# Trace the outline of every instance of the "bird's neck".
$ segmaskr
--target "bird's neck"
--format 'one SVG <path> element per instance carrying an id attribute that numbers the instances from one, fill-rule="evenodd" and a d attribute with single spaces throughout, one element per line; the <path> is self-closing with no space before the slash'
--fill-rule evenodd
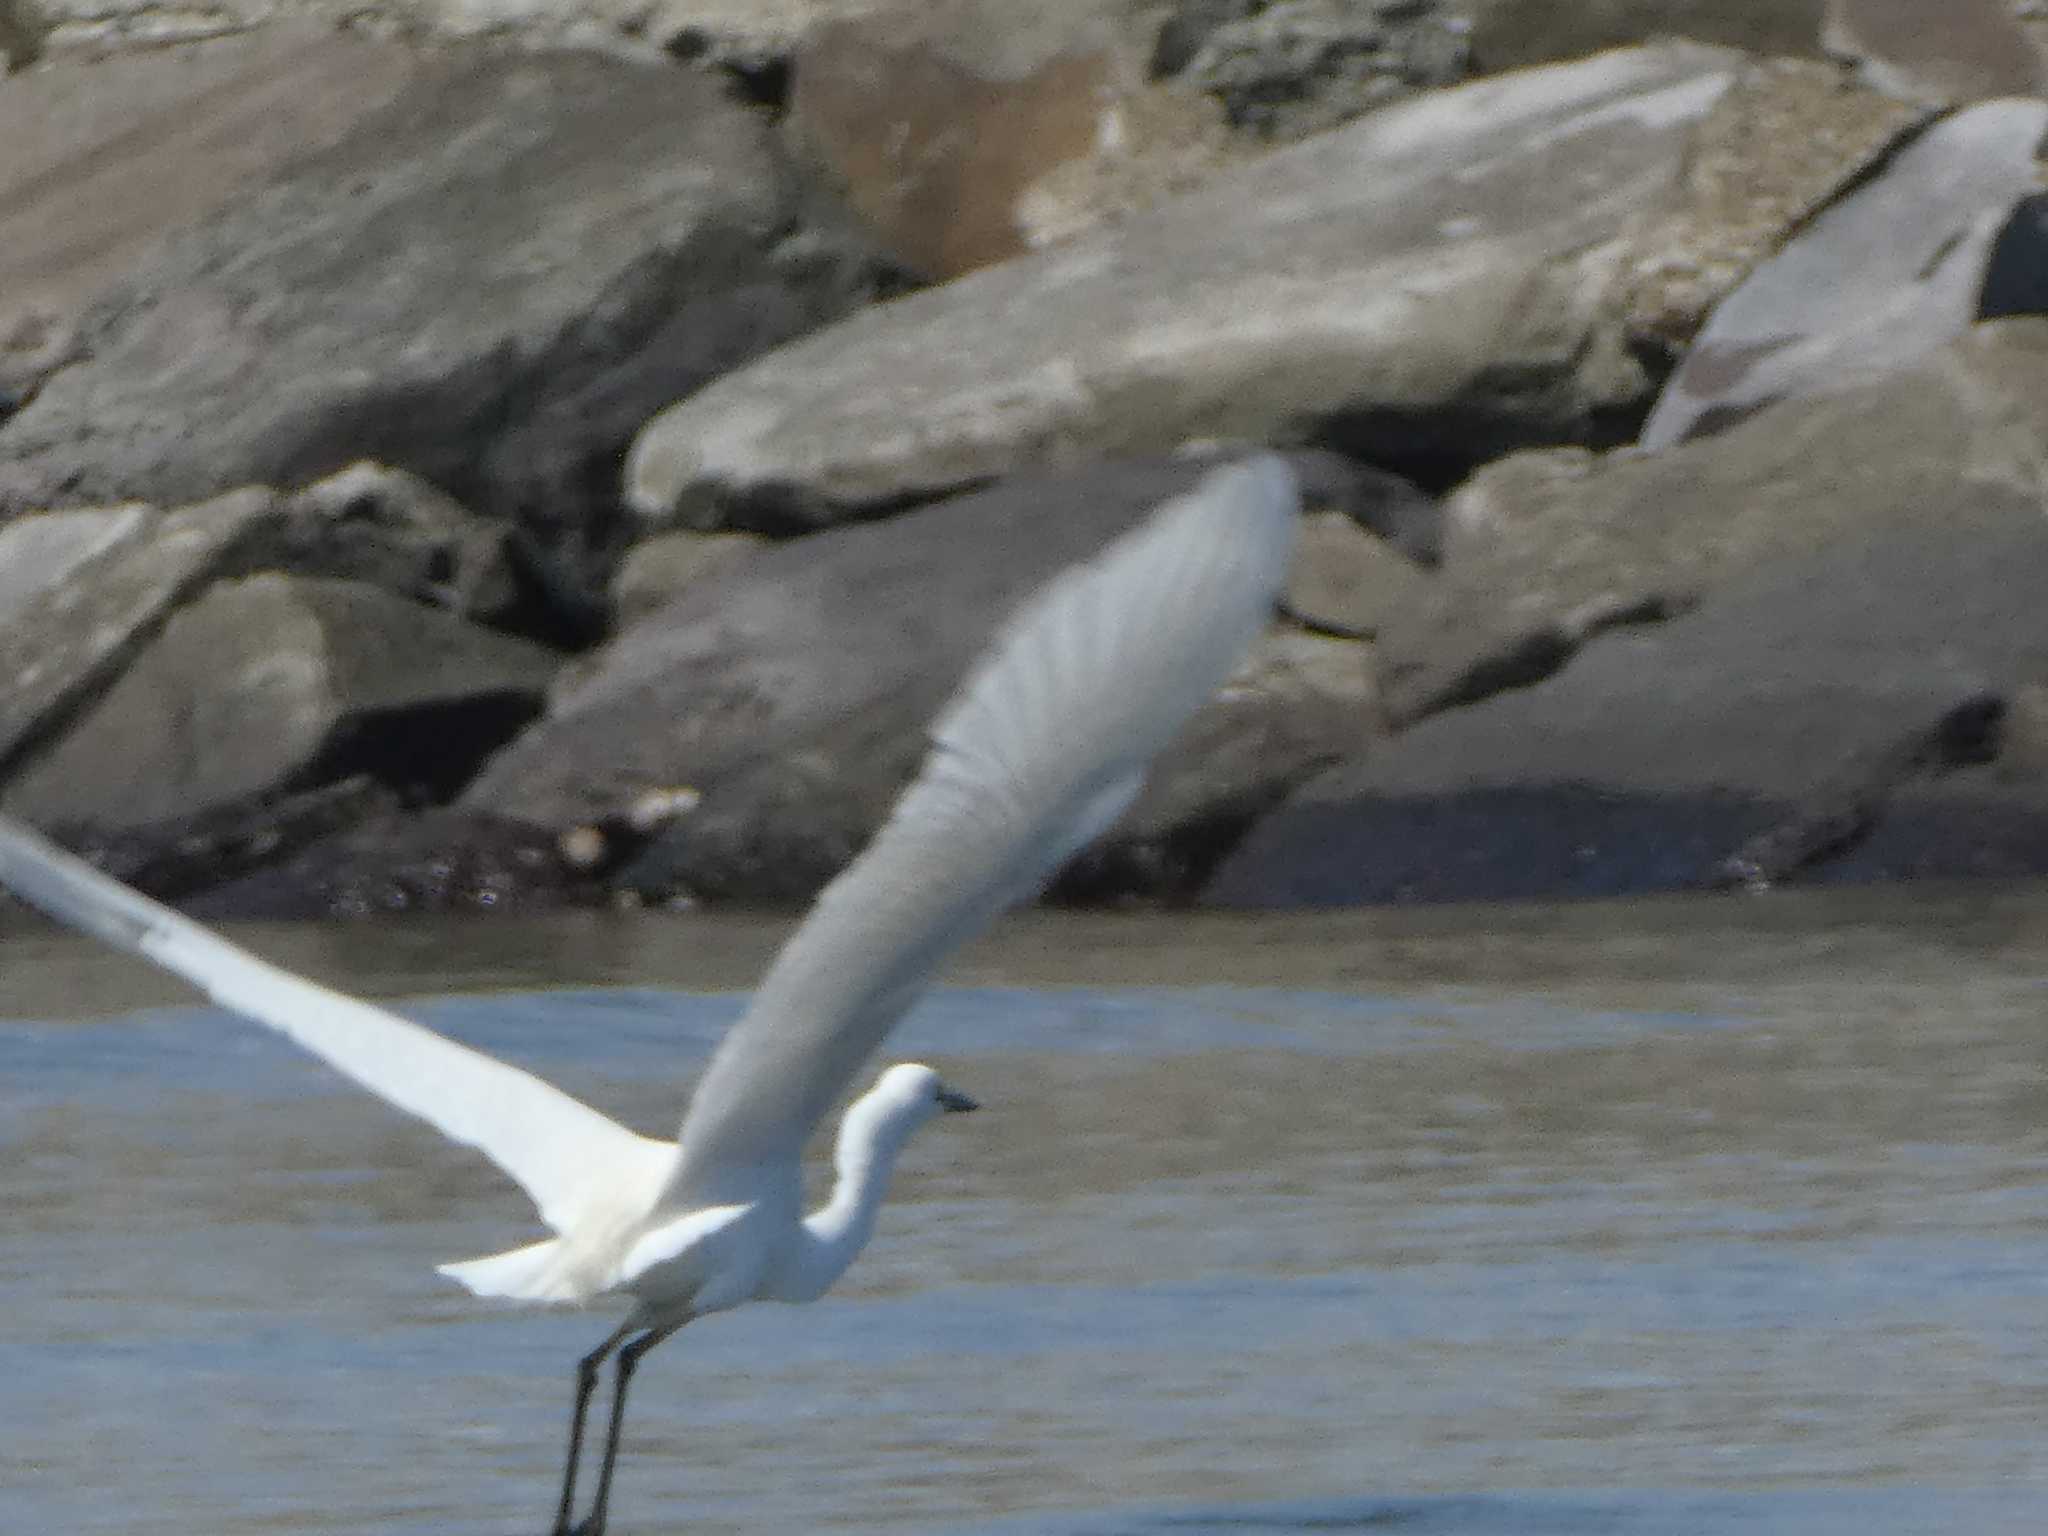
<path id="1" fill-rule="evenodd" d="M 846 1270 L 871 1238 L 877 1215 L 905 1137 L 885 1130 L 880 1134 L 851 1116 L 842 1129 L 835 1152 L 836 1179 L 830 1201 L 803 1221 L 800 1251 L 780 1290 L 793 1293 L 785 1299 L 808 1300 L 822 1295 Z"/>

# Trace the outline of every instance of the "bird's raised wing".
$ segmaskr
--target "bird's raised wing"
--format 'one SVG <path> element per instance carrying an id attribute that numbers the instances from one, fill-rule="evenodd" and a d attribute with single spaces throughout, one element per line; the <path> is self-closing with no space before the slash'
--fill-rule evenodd
<path id="1" fill-rule="evenodd" d="M 542 1080 L 394 1015 L 276 967 L 107 876 L 13 821 L 0 817 L 0 882 L 49 915 L 180 975 L 222 1006 L 282 1033 L 372 1093 L 492 1160 L 527 1191 L 545 1222 L 560 1232 L 588 1203 L 636 1178 L 641 1189 L 658 1189 L 674 1158 L 673 1146 L 639 1136 Z"/>
<path id="2" fill-rule="evenodd" d="M 1268 454 L 1210 475 L 1094 558 L 1052 580 L 1011 619 L 932 729 L 933 750 L 873 842 L 828 888 L 772 965 L 745 1015 L 722 1043 L 690 1102 L 672 1195 L 691 1202 L 715 1200 L 761 1165 L 792 1165 L 812 1128 L 950 952 L 1010 904 L 1036 891 L 1075 851 L 1114 822 L 1138 791 L 1148 761 L 1225 680 L 1272 613 L 1292 548 L 1300 494 L 1291 468 Z"/>

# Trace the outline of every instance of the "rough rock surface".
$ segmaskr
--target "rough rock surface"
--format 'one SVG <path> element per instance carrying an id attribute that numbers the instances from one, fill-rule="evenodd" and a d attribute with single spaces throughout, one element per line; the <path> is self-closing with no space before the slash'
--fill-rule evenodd
<path id="1" fill-rule="evenodd" d="M 10 6 L 33 8 L 41 17 L 33 29 L 23 29 L 24 47 L 41 47 L 53 55 L 91 56 L 233 37 L 296 23 L 415 39 L 489 39 L 534 49 L 582 48 L 655 63 L 687 62 L 737 79 L 754 96 L 770 102 L 781 100 L 793 62 L 819 30 L 866 17 L 884 18 L 883 25 L 918 25 L 930 10 L 947 8 L 941 0 L 208 0 L 197 6 L 190 0 L 0 0 L 0 19 Z M 1157 0 L 1043 0 L 999 16 L 1008 39 L 1073 30 L 1099 18 L 1142 16 Z"/>
<path id="2" fill-rule="evenodd" d="M 699 582 L 717 579 L 717 573 L 730 562 L 759 547 L 762 541 L 753 535 L 679 531 L 650 538 L 634 546 L 620 566 L 612 581 L 611 596 L 617 622 L 622 630 L 663 607 Z"/>
<path id="3" fill-rule="evenodd" d="M 1418 600 L 1418 592 L 1430 579 L 1412 560 L 1367 531 L 1343 511 L 1310 512 L 1304 519 L 1283 604 L 1284 612 L 1308 629 L 1338 637 L 1371 638 L 1388 612 Z"/>
<path id="4" fill-rule="evenodd" d="M 218 574 L 225 576 L 273 572 L 365 582 L 405 598 L 501 628 L 517 628 L 528 618 L 522 600 L 526 595 L 505 526 L 484 521 L 415 475 L 363 462 L 307 486 L 279 503 L 274 517 L 256 527 Z"/>
<path id="5" fill-rule="evenodd" d="M 1681 612 L 1730 576 L 1753 566 L 1811 552 L 1875 526 L 1942 525 L 1960 484 L 1985 479 L 2038 493 L 2036 454 L 2048 459 L 2048 427 L 2036 428 L 2034 395 L 2048 376 L 2048 322 L 2014 320 L 1979 326 L 1959 343 L 1893 380 L 1828 398 L 1784 403 L 1722 433 L 1652 455 L 1618 454 L 1601 461 L 1570 452 L 1522 454 L 1488 468 L 1450 499 L 1445 560 L 1419 601 L 1392 613 L 1379 631 L 1382 701 L 1397 721 L 1539 679 L 1565 663 L 1579 643 L 1606 626 Z"/>
<path id="6" fill-rule="evenodd" d="M 421 70 L 417 54 L 369 38 L 290 26 L 192 47 L 95 60 L 62 57 L 0 85 L 0 323 L 0 386 L 6 385 L 9 352 L 47 349 L 97 291 L 134 269 L 161 235 L 194 224 L 242 189 L 273 174 L 282 164 L 333 141 L 386 106 Z M 3 341 L 25 325 L 29 331 L 9 350 Z"/>
<path id="7" fill-rule="evenodd" d="M 2042 173 L 2038 152 L 2048 128 L 2048 102 L 2012 100 L 1980 104 L 1934 124 L 1846 198 L 1828 208 L 1722 302 L 1668 383 L 1641 435 L 1641 447 L 1658 449 L 1693 433 L 1721 426 L 1778 398 L 1845 388 L 1911 363 L 1958 337 L 1977 315 L 1993 250 L 2018 201 L 2039 189 Z"/>
<path id="8" fill-rule="evenodd" d="M 23 70 L 42 56 L 49 27 L 37 5 L 30 0 L 0 0 L 0 74 Z"/>
<path id="9" fill-rule="evenodd" d="M 1802 59 L 1771 59 L 1748 67 L 1699 126 L 1672 210 L 1638 239 L 1639 255 L 1633 264 L 1630 331 L 1639 346 L 1676 353 L 1698 333 L 1710 313 L 1754 268 L 1831 201 L 1860 182 L 1903 137 L 1928 121 L 1928 109 L 1845 83 L 1834 65 Z"/>
<path id="10" fill-rule="evenodd" d="M 443 807 L 405 816 L 388 809 L 209 888 L 181 903 L 192 914 L 211 919 L 305 920 L 403 914 L 501 912 L 609 904 L 608 868 L 585 868 L 565 859 L 556 832 L 489 814 Z"/>
<path id="11" fill-rule="evenodd" d="M 1160 31 L 1153 66 L 1219 99 L 1231 124 L 1278 141 L 1322 131 L 1420 90 L 1456 84 L 1473 72 L 1468 24 L 1458 7 L 1429 0 L 1228 0 L 1220 3 L 1183 3 Z"/>
<path id="12" fill-rule="evenodd" d="M 1823 42 L 1830 54 L 1854 61 L 1861 75 L 1881 88 L 1901 96 L 1948 102 L 2040 92 L 2048 81 L 2043 55 L 2016 17 L 2013 0 L 1945 0 L 1934 8 L 1918 0 L 1828 0 Z"/>
<path id="13" fill-rule="evenodd" d="M 110 681 L 154 634 L 169 613 L 222 569 L 241 543 L 275 513 L 276 497 L 261 490 L 245 490 L 205 503 L 133 521 L 117 510 L 107 542 L 91 557 L 48 569 L 56 579 L 16 598 L 10 611 L 0 619 L 0 774 L 4 772 Z"/>
<path id="14" fill-rule="evenodd" d="M 367 456 L 424 476 L 487 516 L 512 519 L 595 593 L 623 541 L 616 515 L 618 463 L 631 433 L 655 407 L 750 354 L 840 312 L 861 295 L 867 264 L 801 229 L 798 191 L 757 119 L 694 75 L 582 56 L 509 57 L 464 51 L 431 61 L 390 106 L 276 180 L 256 186 L 157 252 L 146 270 L 105 296 L 82 327 L 82 360 L 58 371 L 0 431 L 0 510 L 114 499 L 142 486 L 157 498 L 197 497 L 239 483 L 296 484 Z"/>
<path id="15" fill-rule="evenodd" d="M 984 480 L 1028 464 L 1170 447 L 1190 435 L 1328 441 L 1366 460 L 1440 479 L 1520 442 L 1596 437 L 1643 401 L 1650 383 L 1625 346 L 1614 294 L 1629 259 L 1629 231 L 1672 197 L 1691 130 L 1735 77 L 1731 54 L 1678 45 L 1632 51 L 1420 97 L 1272 156 L 1107 230 L 878 307 L 726 375 L 658 416 L 636 440 L 628 475 L 635 506 L 700 524 L 807 525 Z"/>
<path id="16" fill-rule="evenodd" d="M 746 77 L 770 77 L 786 67 L 790 53 L 810 26 L 885 6 L 898 0 L 655 0 L 458 0 L 208 0 L 201 6 L 186 0 L 32 0 L 43 16 L 43 47 L 50 55 L 90 57 L 251 35 L 294 24 L 354 29 L 395 36 L 449 38 L 500 38 L 539 48 L 577 46 L 652 60 L 678 56 L 724 67 Z"/>
<path id="17" fill-rule="evenodd" d="M 1219 113 L 1189 93 L 1168 92 L 1146 82 L 1140 31 L 1111 4 L 1084 6 L 1063 25 L 1030 24 L 1005 0 L 957 0 L 939 6 L 899 6 L 812 29 L 796 58 L 787 123 L 794 137 L 825 167 L 856 211 L 898 260 L 926 276 L 948 278 L 1077 232 L 1107 216 L 1195 183 L 1228 158 Z"/>
<path id="18" fill-rule="evenodd" d="M 139 532 L 150 518 L 150 509 L 138 505 L 28 516 L 0 528 L 0 628 L 6 627 L 45 590 L 62 584 L 80 567 Z"/>
<path id="19" fill-rule="evenodd" d="M 1488 73 L 1518 69 L 1674 35 L 1740 49 L 1762 56 L 1813 56 L 1819 53 L 1826 0 L 1475 0 L 1472 43 L 1476 68 Z"/>
<path id="20" fill-rule="evenodd" d="M 172 618 L 162 633 L 57 743 L 16 772 L 0 799 L 9 811 L 39 822 L 88 819 L 102 825 L 135 826 L 365 773 L 402 791 L 444 798 L 468 779 L 479 758 L 538 712 L 558 658 L 540 647 L 492 633 L 362 583 L 267 575 L 220 583 Z"/>
<path id="21" fill-rule="evenodd" d="M 1722 436 L 1580 481 L 1575 497 L 1512 529 L 1516 548 L 1554 552 L 1521 570 L 1531 613 L 1576 600 L 1593 583 L 1702 593 L 1697 606 L 1664 623 L 1631 626 L 1589 641 L 1554 676 L 1418 723 L 1309 786 L 1248 837 L 1211 887 L 1213 900 L 1257 904 L 1598 894 L 1722 882 L 1769 882 L 1834 858 L 1883 828 L 1893 796 L 1927 795 L 1949 770 L 1999 755 L 1999 727 L 2024 689 L 2048 675 L 2048 613 L 2037 597 L 2048 577 L 2048 530 L 2040 511 L 2048 474 L 2048 324 L 2024 321 L 1988 327 L 1933 363 L 1890 384 L 1776 410 Z M 2048 813 L 2048 775 L 2033 774 L 2006 801 Z M 1456 542 L 1445 578 L 1458 579 Z"/>
<path id="22" fill-rule="evenodd" d="M 367 776 L 360 775 L 310 790 L 248 802 L 235 802 L 209 811 L 137 827 L 117 827 L 98 823 L 56 822 L 43 829 L 56 841 L 123 882 L 161 900 L 177 902 L 291 856 L 304 847 L 369 819 L 397 811 L 395 793 Z M 255 917 L 282 915 L 259 909 L 237 914 Z"/>

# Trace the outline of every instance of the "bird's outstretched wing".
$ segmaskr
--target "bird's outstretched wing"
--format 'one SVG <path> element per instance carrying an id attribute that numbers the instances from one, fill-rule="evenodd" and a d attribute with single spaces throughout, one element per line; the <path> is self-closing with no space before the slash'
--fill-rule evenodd
<path id="1" fill-rule="evenodd" d="M 674 1158 L 673 1146 L 639 1136 L 542 1080 L 394 1015 L 276 967 L 107 876 L 10 819 L 0 818 L 0 882 L 49 915 L 180 975 L 222 1006 L 280 1032 L 374 1094 L 492 1160 L 529 1194 L 546 1224 L 561 1231 L 591 1202 L 637 1178 L 641 1189 L 658 1189 Z"/>
<path id="2" fill-rule="evenodd" d="M 933 747 L 921 771 L 867 849 L 828 888 L 780 954 L 698 1085 L 683 1123 L 680 1160 L 669 1197 L 683 1204 L 718 1199 L 728 1179 L 743 1189 L 750 1169 L 793 1164 L 812 1128 L 950 952 L 1013 902 L 1033 893 L 1078 849 L 1109 826 L 1137 794 L 1148 761 L 1225 680 L 1270 615 L 1284 580 L 1299 509 L 1298 485 L 1285 461 L 1268 454 L 1209 475 L 1096 557 L 1052 580 L 1011 619 L 933 728 Z"/>

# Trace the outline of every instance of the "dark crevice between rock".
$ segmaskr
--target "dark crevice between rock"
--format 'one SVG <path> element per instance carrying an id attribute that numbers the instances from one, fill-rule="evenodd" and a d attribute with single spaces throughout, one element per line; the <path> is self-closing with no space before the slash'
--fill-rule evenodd
<path id="1" fill-rule="evenodd" d="M 295 790 L 365 775 L 387 785 L 411 803 L 437 804 L 447 801 L 469 783 L 486 760 L 540 713 L 541 701 L 527 690 L 504 690 L 406 708 L 363 712 L 338 727 L 292 783 Z"/>
<path id="2" fill-rule="evenodd" d="M 1280 449 L 1299 477 L 1305 508 L 1340 510 L 1418 565 L 1432 569 L 1440 564 L 1443 544 L 1442 509 L 1437 499 L 1397 473 L 1327 448 Z"/>
<path id="3" fill-rule="evenodd" d="M 1654 382 L 1638 401 L 1597 410 L 1554 411 L 1547 422 L 1524 411 L 1462 402 L 1432 409 L 1384 407 L 1336 412 L 1323 421 L 1309 439 L 1311 446 L 1329 449 L 1400 475 L 1431 494 L 1441 494 L 1455 487 L 1480 467 L 1523 449 L 1574 445 L 1604 452 L 1634 442 L 1657 396 Z M 1475 385 L 1475 390 L 1502 399 L 1502 389 Z"/>
<path id="4" fill-rule="evenodd" d="M 788 53 L 770 52 L 751 57 L 720 54 L 716 37 L 702 27 L 683 26 L 663 44 L 663 52 L 680 63 L 716 71 L 728 82 L 737 98 L 778 115 L 786 110 L 793 80 L 793 63 Z"/>
<path id="5" fill-rule="evenodd" d="M 1539 684 L 1561 671 L 1593 637 L 1612 629 L 1665 622 L 1693 609 L 1698 595 L 1689 592 L 1661 591 L 1603 600 L 1500 637 L 1432 691 L 1410 693 L 1399 688 L 1399 678 L 1391 680 L 1383 710 L 1387 725 L 1403 728 L 1447 709 L 1477 703 L 1499 694 Z"/>
<path id="6" fill-rule="evenodd" d="M 878 522 L 990 487 L 999 476 L 972 477 L 941 487 L 911 491 L 897 496 L 854 502 L 824 496 L 809 487 L 789 482 L 764 481 L 748 485 L 742 495 L 715 497 L 698 515 L 684 518 L 690 526 L 752 533 L 777 540 L 795 538 L 860 523 Z"/>
<path id="7" fill-rule="evenodd" d="M 556 551 L 543 546 L 523 528 L 513 527 L 504 546 L 515 589 L 514 605 L 492 626 L 560 650 L 578 652 L 590 650 L 610 638 L 616 626 L 616 610 L 608 588 L 595 588 Z"/>
<path id="8" fill-rule="evenodd" d="M 1943 714 L 1931 728 L 1910 735 L 1872 759 L 1842 767 L 1791 816 L 1753 836 L 1713 867 L 1708 884 L 1763 890 L 1857 849 L 1878 828 L 1893 796 L 1904 784 L 1995 760 L 2001 749 L 2008 703 L 1996 693 L 1973 696 Z"/>
<path id="9" fill-rule="evenodd" d="M 792 62 L 787 56 L 777 56 L 758 61 L 730 61 L 722 67 L 737 95 L 749 104 L 779 115 L 787 111 L 794 74 Z"/>

